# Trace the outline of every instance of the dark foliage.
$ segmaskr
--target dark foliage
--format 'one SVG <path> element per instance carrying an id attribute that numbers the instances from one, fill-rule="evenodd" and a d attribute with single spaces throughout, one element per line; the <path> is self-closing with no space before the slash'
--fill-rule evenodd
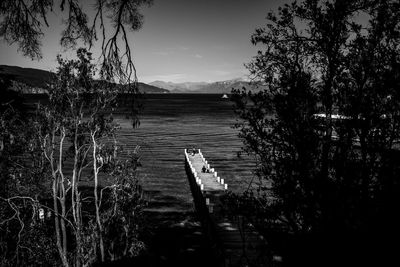
<path id="1" fill-rule="evenodd" d="M 381 261 L 385 251 L 387 259 L 394 256 L 388 242 L 400 233 L 395 225 L 400 222 L 396 211 L 400 198 L 399 164 L 400 106 L 399 90 L 400 84 L 399 68 L 400 64 L 400 7 L 397 1 L 323 1 L 307 0 L 280 8 L 278 15 L 269 14 L 266 28 L 257 29 L 252 38 L 253 44 L 262 44 L 265 49 L 260 51 L 248 67 L 255 79 L 264 83 L 269 88 L 257 94 L 244 91 L 234 91 L 237 113 L 240 119 L 236 125 L 244 142 L 244 150 L 258 159 L 257 177 L 259 183 L 253 184 L 254 192 L 246 192 L 243 196 L 229 195 L 227 201 L 233 209 L 248 215 L 275 243 L 288 265 L 296 263 L 318 263 L 325 266 L 332 257 L 340 258 L 335 263 L 345 262 L 346 255 L 357 261 L 362 260 L 362 252 L 371 254 L 371 258 Z M 355 17 L 361 13 L 370 18 L 366 24 L 357 23 Z M 369 236 L 373 242 L 365 243 Z"/>

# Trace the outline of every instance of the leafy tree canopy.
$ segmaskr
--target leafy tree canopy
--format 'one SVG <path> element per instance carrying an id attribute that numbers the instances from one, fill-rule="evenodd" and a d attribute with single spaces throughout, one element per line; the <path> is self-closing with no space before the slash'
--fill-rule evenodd
<path id="1" fill-rule="evenodd" d="M 57 1 L 49 0 L 40 1 L 12 0 L 5 0 L 0 3 L 0 35 L 8 44 L 17 43 L 22 54 L 33 59 L 39 59 L 42 57 L 41 50 L 41 39 L 44 35 L 43 31 L 43 27 L 50 27 L 47 17 L 49 12 L 52 12 L 56 8 L 67 14 L 67 18 L 65 22 L 65 27 L 61 34 L 60 44 L 65 48 L 75 47 L 78 41 L 82 41 L 90 47 L 100 38 L 101 42 L 102 74 L 104 78 L 109 79 L 117 77 L 120 81 L 129 82 L 131 78 L 136 79 L 135 69 L 133 63 L 127 34 L 128 30 L 134 31 L 141 28 L 143 21 L 143 16 L 140 12 L 140 7 L 144 5 L 150 5 L 153 0 L 95 0 L 93 6 L 95 17 L 91 22 L 82 5 L 84 1 L 74 0 L 61 0 Z M 112 30 L 106 29 L 107 26 L 111 26 Z M 122 39 L 122 46 L 120 43 Z"/>
<path id="2" fill-rule="evenodd" d="M 256 30 L 251 41 L 262 48 L 247 66 L 254 80 L 261 81 L 268 88 L 257 94 L 245 91 L 234 91 L 234 98 L 239 119 L 236 126 L 244 143 L 244 151 L 256 158 L 258 163 L 255 173 L 259 179 L 254 191 L 248 191 L 242 196 L 228 195 L 227 201 L 240 212 L 248 215 L 264 230 L 279 225 L 288 233 L 300 234 L 333 233 L 368 233 L 372 235 L 383 229 L 389 234 L 396 229 L 395 203 L 399 203 L 398 194 L 400 190 L 398 161 L 400 129 L 400 5 L 398 1 L 344 1 L 340 0 L 330 1 L 307 0 L 285 5 L 275 13 L 268 14 L 266 26 Z M 369 20 L 362 24 L 358 17 L 365 17 Z"/>

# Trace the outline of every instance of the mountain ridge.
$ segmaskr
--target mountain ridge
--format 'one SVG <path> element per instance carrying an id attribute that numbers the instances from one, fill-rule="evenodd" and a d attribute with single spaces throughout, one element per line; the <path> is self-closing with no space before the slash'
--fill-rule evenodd
<path id="1" fill-rule="evenodd" d="M 186 82 L 178 83 L 159 81 L 155 81 L 147 84 L 140 82 L 138 84 L 139 88 L 139 92 L 146 93 L 161 93 L 184 94 L 192 93 L 195 94 L 227 94 L 231 93 L 232 89 L 242 89 L 243 87 L 253 92 L 257 92 L 263 89 L 264 87 L 250 82 L 242 78 L 236 78 L 236 79 L 207 83 L 209 82 Z M 16 82 L 22 83 L 32 88 L 31 93 L 39 92 L 43 92 L 43 90 L 34 90 L 39 88 L 43 89 L 47 88 L 55 74 L 52 72 L 44 70 L 32 68 L 27 68 L 16 66 L 4 65 L 0 65 L 0 75 L 6 75 Z"/>
<path id="2" fill-rule="evenodd" d="M 48 85 L 55 74 L 52 72 L 44 70 L 32 68 L 27 68 L 16 66 L 4 65 L 0 65 L 0 75 L 5 75 L 10 76 L 11 80 L 13 80 L 27 85 L 33 88 L 40 88 L 45 89 Z M 169 93 L 169 90 L 168 90 L 151 85 L 139 82 L 138 84 L 139 92 L 146 93 Z"/>
<path id="3" fill-rule="evenodd" d="M 202 86 L 207 85 L 207 83 L 205 82 L 186 82 L 178 83 L 170 82 L 166 82 L 158 80 L 148 83 L 150 85 L 156 86 L 160 88 L 166 89 L 170 91 L 176 90 L 185 91 L 189 91 L 196 90 L 202 88 Z"/>
<path id="4" fill-rule="evenodd" d="M 243 78 L 235 78 L 235 79 L 213 82 L 209 83 L 205 82 L 190 82 L 178 83 L 158 81 L 148 83 L 168 90 L 172 93 L 181 93 L 210 94 L 227 94 L 231 93 L 232 89 L 241 89 L 244 87 L 254 92 L 258 92 L 264 88 L 263 86 L 251 83 Z"/>

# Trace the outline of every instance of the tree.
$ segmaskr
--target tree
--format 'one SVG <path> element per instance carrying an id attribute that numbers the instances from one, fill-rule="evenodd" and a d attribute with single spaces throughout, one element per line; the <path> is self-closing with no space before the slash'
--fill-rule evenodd
<path id="1" fill-rule="evenodd" d="M 27 171 L 17 173 L 20 181 L 25 184 L 37 176 L 42 179 L 31 182 L 35 185 L 39 185 L 39 189 L 34 190 L 28 186 L 29 191 L 23 190 L 25 186 L 17 184 L 14 191 L 6 190 L 5 194 L 0 196 L 1 204 L 1 218 L 0 225 L 7 225 L 2 231 L 11 239 L 4 240 L 4 244 L 12 244 L 16 232 L 19 237 L 16 246 L 17 250 L 5 259 L 9 264 L 26 264 L 28 258 L 17 249 L 25 244 L 21 241 L 22 235 L 27 237 L 30 230 L 38 232 L 39 226 L 43 226 L 43 219 L 39 213 L 41 209 L 51 212 L 54 223 L 52 227 L 46 219 L 50 231 L 45 234 L 48 246 L 59 254 L 52 263 L 65 266 L 78 266 L 136 256 L 145 246 L 138 238 L 141 222 L 142 192 L 136 176 L 136 170 L 138 158 L 136 149 L 128 158 L 122 158 L 120 154 L 122 147 L 118 144 L 117 133 L 118 125 L 113 121 L 112 110 L 117 106 L 120 89 L 117 85 L 103 81 L 95 81 L 93 77 L 95 70 L 90 53 L 85 49 L 77 49 L 77 60 L 64 60 L 58 56 L 60 66 L 54 82 L 48 89 L 49 103 L 40 105 L 31 119 L 27 120 L 30 131 L 18 129 L 25 138 L 17 138 L 29 144 L 24 146 L 32 150 L 32 159 L 21 160 L 32 165 Z M 43 252 L 34 242 L 24 246 L 29 251 Z M 23 149 L 20 154 L 10 153 L 10 161 L 26 155 L 27 151 Z M 33 252 L 30 259 L 38 264 Z M 85 188 L 93 189 L 92 193 Z M 52 197 L 52 201 L 44 196 Z M 31 226 L 28 230 L 25 225 Z M 87 186 L 82 186 L 83 181 Z"/>
<path id="2" fill-rule="evenodd" d="M 143 17 L 140 11 L 140 7 L 144 5 L 150 5 L 153 0 L 94 0 L 94 10 L 95 16 L 92 22 L 90 22 L 87 15 L 77 0 L 60 0 L 57 6 L 68 15 L 60 42 L 62 46 L 68 48 L 75 47 L 79 40 L 90 47 L 97 41 L 99 36 L 98 31 L 100 31 L 102 52 L 101 56 L 102 60 L 101 75 L 108 80 L 113 79 L 129 83 L 133 80 L 136 83 L 136 71 L 132 59 L 130 46 L 128 42 L 127 28 L 133 31 L 140 29 L 143 22 Z M 53 11 L 56 5 L 54 1 L 50 0 L 41 1 L 11 0 L 5 0 L 0 5 L 0 35 L 8 44 L 17 43 L 22 54 L 36 60 L 41 58 L 41 44 L 40 40 L 43 35 L 42 27 L 50 27 L 47 18 L 48 13 Z M 111 35 L 106 34 L 109 32 L 107 26 L 111 26 L 113 30 Z M 123 41 L 123 48 L 120 47 L 118 41 L 121 37 Z"/>
<path id="3" fill-rule="evenodd" d="M 248 66 L 254 79 L 264 84 L 268 88 L 257 94 L 245 91 L 235 91 L 236 111 L 240 119 L 237 124 L 246 152 L 256 157 L 258 164 L 256 172 L 260 182 L 255 192 L 247 192 L 242 196 L 228 195 L 236 207 L 248 214 L 265 231 L 277 224 L 289 233 L 299 236 L 316 236 L 313 242 L 316 250 L 318 242 L 345 246 L 348 235 L 362 236 L 368 233 L 372 236 L 382 230 L 380 219 L 385 218 L 385 222 L 396 220 L 393 212 L 381 203 L 392 207 L 399 189 L 397 155 L 398 149 L 400 113 L 399 104 L 400 22 L 399 18 L 400 6 L 396 1 L 326 1 L 307 0 L 280 8 L 278 15 L 269 13 L 267 27 L 258 29 L 252 37 L 252 43 L 265 46 Z M 368 17 L 368 23 L 357 22 L 356 17 L 361 13 Z M 396 228 L 385 228 L 388 234 Z M 242 206 L 250 205 L 252 209 L 247 209 Z M 297 246 L 298 251 L 305 252 Z"/>
<path id="4" fill-rule="evenodd" d="M 0 240 L 1 248 L 5 247 L 4 264 L 21 264 L 20 259 L 29 264 L 18 248 L 25 248 L 35 263 L 36 242 L 30 243 L 39 234 L 37 230 L 37 212 L 41 213 L 45 209 L 53 213 L 55 236 L 51 231 L 42 241 L 58 252 L 59 259 L 64 266 L 85 264 L 136 255 L 145 246 L 138 239 L 138 229 L 141 206 L 141 187 L 137 182 L 135 174 L 137 157 L 133 154 L 130 162 L 116 158 L 119 148 L 116 138 L 117 125 L 113 121 L 110 111 L 117 106 L 117 96 L 122 93 L 130 93 L 127 101 L 134 99 L 132 93 L 137 93 L 137 79 L 129 45 L 127 29 L 135 31 L 141 27 L 143 18 L 139 11 L 141 6 L 151 4 L 152 0 L 95 0 L 95 15 L 92 24 L 77 0 L 59 1 L 60 11 L 69 13 L 61 39 L 61 45 L 67 48 L 75 48 L 79 40 L 91 48 L 98 39 L 98 30 L 101 37 L 101 67 L 98 73 L 101 80 L 94 81 L 95 70 L 90 53 L 84 49 L 77 49 L 78 60 L 66 61 L 58 57 L 60 65 L 55 83 L 48 88 L 49 104 L 39 107 L 34 116 L 21 120 L 10 108 L 1 113 L 2 130 L 1 143 L 1 156 L 7 159 L 7 164 L 2 164 L 2 180 L 7 181 L 1 196 L 1 230 L 7 237 Z M 54 8 L 54 1 L 20 1 L 3 1 L 0 5 L 0 34 L 8 44 L 17 43 L 21 52 L 32 59 L 41 59 L 40 40 L 43 34 L 42 28 L 49 25 L 46 14 Z M 85 215 L 88 208 L 85 202 L 87 194 L 80 185 L 83 178 L 94 179 L 94 206 L 95 214 Z M 99 189 L 99 175 L 110 177 L 111 185 Z M 40 196 L 52 195 L 53 204 L 41 202 Z M 32 234 L 27 246 L 21 236 L 32 229 Z M 134 127 L 137 123 L 135 103 L 131 103 Z M 122 251 L 117 250 L 116 241 L 125 247 Z M 114 30 L 110 36 L 106 34 L 109 26 Z M 102 200 L 103 192 L 108 192 L 106 200 Z M 17 250 L 6 249 L 11 243 Z M 18 232 L 18 240 L 14 241 L 12 237 Z M 31 164 L 27 169 L 21 162 Z M 33 181 L 24 189 L 27 180 Z M 119 43 L 120 37 L 123 42 L 123 49 Z M 104 217 L 113 221 L 105 223 Z M 32 215 L 21 217 L 21 213 Z M 12 224 L 17 220 L 19 227 Z M 55 259 L 53 264 L 61 264 Z M 28 224 L 33 227 L 27 229 Z"/>
<path id="5" fill-rule="evenodd" d="M 60 66 L 58 73 L 58 80 L 50 91 L 50 104 L 47 109 L 52 113 L 49 117 L 52 122 L 51 133 L 55 132 L 59 139 L 58 167 L 54 172 L 53 180 L 59 185 L 58 193 L 62 210 L 62 217 L 66 216 L 64 208 L 66 193 L 71 189 L 71 198 L 72 220 L 74 228 L 75 238 L 74 243 L 76 247 L 76 265 L 98 259 L 96 253 L 91 256 L 94 258 L 84 258 L 85 253 L 84 238 L 85 225 L 83 215 L 83 199 L 80 183 L 84 178 L 86 169 L 91 165 L 94 184 L 95 228 L 94 247 L 93 251 L 97 251 L 97 245 L 100 250 L 100 261 L 106 260 L 103 222 L 101 216 L 101 205 L 102 199 L 99 195 L 99 173 L 104 172 L 108 176 L 115 172 L 115 169 L 128 168 L 119 164 L 117 156 L 118 148 L 116 140 L 116 132 L 118 125 L 114 123 L 111 110 L 116 107 L 120 90 L 116 85 L 102 81 L 94 81 L 92 77 L 95 71 L 94 66 L 91 62 L 91 54 L 84 49 L 79 49 L 77 53 L 78 60 L 65 61 L 59 58 Z M 69 157 L 73 165 L 69 175 L 64 175 L 65 168 L 64 163 Z M 109 197 L 117 203 L 119 194 L 123 194 L 124 190 L 114 191 L 114 197 Z M 68 143 L 71 144 L 69 152 L 64 149 L 64 138 L 68 138 Z M 135 200 L 130 209 L 137 209 L 140 205 L 140 201 Z M 116 179 L 109 189 L 113 190 L 121 184 Z M 64 241 L 63 251 L 67 251 L 68 244 L 65 243 L 66 236 L 59 239 Z M 137 186 L 131 181 L 132 193 L 136 192 Z M 134 232 L 130 231 L 124 234 L 128 237 Z M 125 212 L 121 212 L 117 217 L 124 216 Z M 134 172 L 129 179 L 135 179 Z M 60 223 L 63 229 L 63 218 Z M 54 141 L 46 143 L 53 145 Z M 92 150 L 92 157 L 88 156 Z M 135 170 L 131 167 L 131 172 Z"/>

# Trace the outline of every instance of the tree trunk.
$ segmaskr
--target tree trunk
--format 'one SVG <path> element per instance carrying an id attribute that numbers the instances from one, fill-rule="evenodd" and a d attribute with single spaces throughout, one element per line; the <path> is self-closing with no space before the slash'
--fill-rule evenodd
<path id="1" fill-rule="evenodd" d="M 104 249 L 103 237 L 102 235 L 103 229 L 100 216 L 100 207 L 98 193 L 98 175 L 99 169 L 102 167 L 97 167 L 97 158 L 96 160 L 97 152 L 97 143 L 95 138 L 96 130 L 95 132 L 91 134 L 93 146 L 93 161 L 94 181 L 95 182 L 94 189 L 95 206 L 96 210 L 96 221 L 98 229 L 98 233 L 100 250 L 101 258 L 101 262 L 104 262 L 105 258 Z"/>
<path id="2" fill-rule="evenodd" d="M 51 134 L 51 152 L 48 158 L 51 168 L 52 175 L 53 179 L 52 191 L 53 195 L 53 199 L 54 219 L 56 234 L 56 241 L 57 247 L 63 266 L 69 266 L 67 258 L 67 248 L 66 246 L 67 242 L 67 238 L 65 230 L 64 218 L 60 218 L 58 206 L 58 200 L 60 192 L 60 186 L 59 188 L 60 183 L 59 176 L 58 178 L 56 167 L 57 165 L 54 158 L 55 144 L 55 138 L 56 130 L 53 130 Z M 61 225 L 62 230 L 60 230 L 60 223 Z"/>
<path id="3" fill-rule="evenodd" d="M 81 209 L 80 196 L 78 188 L 79 179 L 78 175 L 79 161 L 79 155 L 80 151 L 78 147 L 79 146 L 78 142 L 79 126 L 79 119 L 75 119 L 75 125 L 73 145 L 74 149 L 74 160 L 72 174 L 71 202 L 72 208 L 73 217 L 76 229 L 75 230 L 76 254 L 76 266 L 81 266 L 82 240 L 81 242 L 82 230 Z"/>
<path id="4" fill-rule="evenodd" d="M 65 267 L 69 266 L 66 256 L 66 253 L 64 248 L 62 245 L 63 239 L 61 235 L 60 229 L 60 219 L 58 210 L 57 195 L 57 187 L 58 181 L 57 183 L 56 178 L 53 182 L 53 207 L 55 214 L 54 213 L 54 218 L 56 234 L 56 241 L 57 247 L 62 263 Z M 63 221 L 62 217 L 61 221 Z"/>
<path id="5" fill-rule="evenodd" d="M 61 138 L 59 146 L 59 171 L 61 179 L 59 182 L 59 196 L 61 207 L 61 213 L 62 217 L 60 223 L 61 221 L 61 228 L 63 239 L 63 247 L 64 253 L 66 256 L 67 252 L 67 235 L 65 221 L 66 220 L 62 219 L 66 217 L 66 192 L 64 182 L 65 184 L 65 180 L 62 168 L 63 168 L 62 164 L 63 160 L 63 148 L 64 140 L 66 135 L 65 133 L 65 129 L 63 128 L 61 132 Z"/>

